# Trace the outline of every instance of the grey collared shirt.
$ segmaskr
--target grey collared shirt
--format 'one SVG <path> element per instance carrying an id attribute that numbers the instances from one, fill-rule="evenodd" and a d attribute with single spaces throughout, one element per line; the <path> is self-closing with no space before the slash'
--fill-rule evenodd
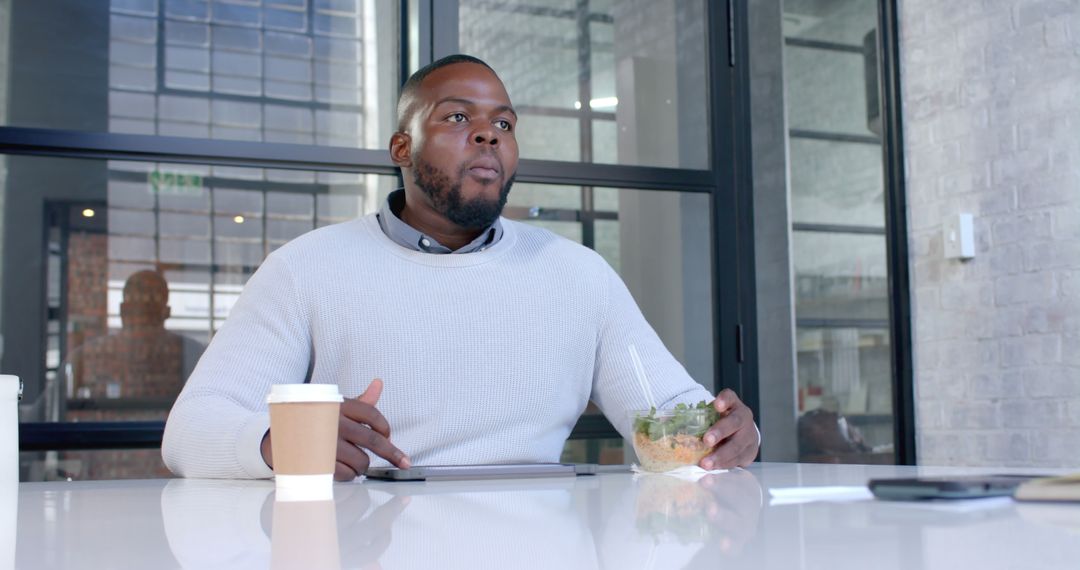
<path id="1" fill-rule="evenodd" d="M 403 221 L 400 216 L 405 204 L 405 196 L 404 189 L 398 189 L 390 194 L 376 215 L 380 226 L 385 235 L 402 247 L 421 252 L 442 254 L 449 253 L 461 254 L 482 251 L 498 242 L 504 234 L 500 219 L 496 219 L 494 223 L 471 242 L 456 250 L 451 250 L 432 237 L 424 234 Z"/>

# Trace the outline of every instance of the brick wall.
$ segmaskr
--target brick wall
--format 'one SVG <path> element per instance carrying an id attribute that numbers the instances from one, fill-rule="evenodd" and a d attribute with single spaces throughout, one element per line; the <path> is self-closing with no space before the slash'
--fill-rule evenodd
<path id="1" fill-rule="evenodd" d="M 1080 5 L 1073 0 L 900 0 L 901 58 L 912 296 L 919 463 L 924 464 L 1080 466 Z M 977 256 L 968 262 L 944 259 L 942 222 L 960 212 L 974 213 Z"/>

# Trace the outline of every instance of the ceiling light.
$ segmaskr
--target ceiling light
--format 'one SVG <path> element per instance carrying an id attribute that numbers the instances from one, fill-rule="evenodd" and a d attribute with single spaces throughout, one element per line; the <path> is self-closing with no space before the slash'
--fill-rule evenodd
<path id="1" fill-rule="evenodd" d="M 617 106 L 618 102 L 617 97 L 603 97 L 599 98 L 595 98 L 590 100 L 590 108 L 604 108 L 613 107 Z"/>

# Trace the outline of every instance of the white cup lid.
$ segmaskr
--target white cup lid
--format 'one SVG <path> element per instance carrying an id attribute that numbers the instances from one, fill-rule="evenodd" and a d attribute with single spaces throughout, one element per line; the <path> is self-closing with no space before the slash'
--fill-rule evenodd
<path id="1" fill-rule="evenodd" d="M 267 404 L 306 402 L 332 402 L 339 403 L 345 401 L 336 384 L 274 384 L 267 398 Z"/>

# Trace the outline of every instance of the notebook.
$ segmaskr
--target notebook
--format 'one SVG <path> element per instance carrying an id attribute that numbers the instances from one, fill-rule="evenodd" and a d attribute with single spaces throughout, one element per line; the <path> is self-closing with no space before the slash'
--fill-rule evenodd
<path id="1" fill-rule="evenodd" d="M 1015 500 L 1028 501 L 1080 501 L 1080 473 L 1063 476 L 1034 479 L 1018 486 L 1014 494 Z"/>

